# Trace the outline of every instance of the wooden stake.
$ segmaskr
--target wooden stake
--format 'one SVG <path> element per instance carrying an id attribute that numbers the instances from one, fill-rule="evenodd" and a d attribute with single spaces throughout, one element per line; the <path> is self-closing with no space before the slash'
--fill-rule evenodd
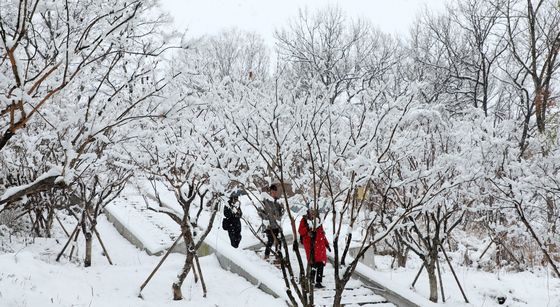
<path id="1" fill-rule="evenodd" d="M 438 275 L 440 286 L 442 298 L 442 299 L 445 304 L 445 297 L 443 284 L 441 272 L 440 267 L 439 259 L 436 259 L 436 262 Z"/>
<path id="2" fill-rule="evenodd" d="M 494 242 L 495 241 L 491 240 L 487 247 L 484 250 L 480 256 L 479 255 L 478 261 L 480 261 L 485 254 L 489 249 Z"/>
<path id="3" fill-rule="evenodd" d="M 423 262 L 422 265 L 415 278 L 414 279 L 412 284 L 411 287 L 414 288 L 415 284 L 417 281 L 419 277 L 425 266 Z"/>
<path id="4" fill-rule="evenodd" d="M 70 261 L 72 259 L 73 253 L 75 249 L 76 243 L 80 233 L 81 229 L 82 228 L 78 228 L 73 241 L 74 241 L 74 244 L 72 245 L 69 257 Z"/>
<path id="5" fill-rule="evenodd" d="M 183 236 L 182 234 L 177 237 L 177 238 L 170 248 L 167 251 L 160 261 L 141 286 L 140 289 L 138 297 L 142 298 L 141 292 L 143 290 L 150 280 L 155 274 L 162 264 L 166 259 L 176 245 Z"/>
<path id="6" fill-rule="evenodd" d="M 78 223 L 74 229 L 71 235 L 69 235 L 69 237 L 66 243 L 61 251 L 58 255 L 56 259 L 57 263 L 59 261 L 61 257 L 64 253 L 69 244 L 72 240 L 73 237 L 78 230 L 80 223 Z"/>
<path id="7" fill-rule="evenodd" d="M 205 298 L 207 294 L 207 290 L 203 276 L 203 274 L 201 270 L 201 268 L 198 257 L 195 253 L 194 260 L 195 260 L 197 269 L 199 273 L 202 287 L 203 291 L 203 297 Z"/>
<path id="8" fill-rule="evenodd" d="M 55 211 L 54 214 L 54 215 L 59 224 L 67 236 L 69 237 L 71 236 L 66 229 L 60 220 L 57 214 L 56 213 Z"/>
<path id="9" fill-rule="evenodd" d="M 194 282 L 197 283 L 198 283 L 198 275 L 194 261 L 194 256 L 192 262 L 191 260 L 191 265 L 194 277 Z M 195 254 L 196 256 L 196 253 Z"/>
<path id="10" fill-rule="evenodd" d="M 100 235 L 95 227 L 93 229 L 96 236 L 101 246 L 108 261 L 110 265 L 113 265 L 112 261 L 106 248 L 102 240 Z"/>

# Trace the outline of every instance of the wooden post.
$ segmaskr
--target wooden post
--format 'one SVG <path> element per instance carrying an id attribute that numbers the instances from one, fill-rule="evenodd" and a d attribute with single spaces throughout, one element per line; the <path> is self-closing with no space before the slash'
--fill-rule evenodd
<path id="1" fill-rule="evenodd" d="M 420 269 L 415 277 L 411 286 L 411 288 L 414 288 L 415 284 L 417 281 L 419 277 L 425 266 L 423 262 L 422 265 Z"/>
<path id="2" fill-rule="evenodd" d="M 458 278 L 448 257 L 442 245 L 440 243 L 440 246 L 447 262 L 450 268 L 456 282 L 459 288 L 466 303 L 470 303 L 469 302 L 460 283 Z"/>

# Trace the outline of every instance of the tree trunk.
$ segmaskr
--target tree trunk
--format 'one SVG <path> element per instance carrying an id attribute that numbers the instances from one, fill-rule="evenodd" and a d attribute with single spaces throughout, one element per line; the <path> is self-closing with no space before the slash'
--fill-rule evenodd
<path id="1" fill-rule="evenodd" d="M 340 307 L 342 306 L 341 302 L 342 296 L 342 291 L 338 291 L 338 288 L 335 293 L 335 296 L 333 302 L 333 307 Z"/>
<path id="2" fill-rule="evenodd" d="M 186 248 L 186 255 L 185 262 L 183 268 L 181 272 L 178 276 L 177 281 L 172 284 L 173 296 L 173 300 L 182 300 L 183 298 L 181 288 L 183 283 L 185 279 L 192 267 L 194 257 L 196 252 L 194 244 L 193 239 L 192 231 L 187 217 L 184 217 L 181 227 L 184 241 Z M 188 209 L 184 211 L 188 213 Z M 185 216 L 188 214 L 185 212 Z"/>
<path id="3" fill-rule="evenodd" d="M 426 264 L 426 268 L 428 275 L 430 291 L 430 298 L 429 296 L 430 301 L 437 303 L 438 301 L 438 290 L 436 272 L 436 267 L 435 263 L 437 255 L 436 253 L 435 258 L 431 252 L 428 260 Z"/>
<path id="4" fill-rule="evenodd" d="M 192 266 L 192 262 L 195 254 L 187 249 L 187 254 L 183 268 L 181 272 L 178 276 L 178 277 L 177 281 L 172 284 L 173 296 L 173 300 L 182 300 L 183 298 L 182 292 L 181 289 L 182 285 Z"/>
<path id="5" fill-rule="evenodd" d="M 85 247 L 86 245 L 85 254 L 84 265 L 85 267 L 89 267 L 91 266 L 92 252 L 92 243 L 93 239 L 91 231 L 89 231 L 84 233 L 85 239 Z"/>
<path id="6" fill-rule="evenodd" d="M 407 263 L 408 255 L 408 249 L 405 248 L 403 249 L 397 253 L 397 264 L 399 268 L 405 268 Z"/>
<path id="7" fill-rule="evenodd" d="M 397 266 L 401 268 L 405 268 L 407 263 L 409 248 L 403 244 L 401 242 L 400 238 L 396 237 L 395 243 L 396 247 L 395 252 L 395 256 L 397 264 Z"/>
<path id="8" fill-rule="evenodd" d="M 52 229 L 54 218 L 55 213 L 53 208 L 51 207 L 47 207 L 47 216 L 46 227 L 45 231 L 47 238 L 51 238 L 52 236 Z"/>

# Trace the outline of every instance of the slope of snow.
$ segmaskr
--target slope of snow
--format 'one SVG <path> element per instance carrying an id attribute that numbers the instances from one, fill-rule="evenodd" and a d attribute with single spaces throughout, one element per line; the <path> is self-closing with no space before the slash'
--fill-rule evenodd
<path id="1" fill-rule="evenodd" d="M 195 284 L 191 273 L 183 286 L 184 301 L 172 301 L 171 284 L 184 263 L 184 255 L 172 253 L 142 293 L 144 299 L 138 298 L 139 287 L 159 261 L 160 257 L 153 257 L 135 248 L 117 233 L 103 216 L 97 225 L 115 265 L 109 265 L 101 252 L 100 246 L 95 241 L 93 267 L 84 268 L 63 258 L 60 264 L 55 261 L 56 255 L 64 243 L 53 239 L 38 239 L 33 243 L 18 248 L 16 252 L 0 255 L 0 306 L 164 306 L 285 306 L 282 300 L 275 299 L 259 290 L 244 279 L 220 268 L 214 256 L 200 258 L 202 268 L 208 289 L 207 298 L 203 298 L 200 284 Z M 81 255 L 83 242 L 78 242 L 77 246 Z"/>

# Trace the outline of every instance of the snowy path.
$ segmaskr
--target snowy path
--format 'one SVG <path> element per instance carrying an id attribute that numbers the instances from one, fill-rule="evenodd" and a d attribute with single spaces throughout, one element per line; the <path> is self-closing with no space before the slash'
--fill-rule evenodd
<path id="1" fill-rule="evenodd" d="M 391 303 L 384 297 L 377 294 L 370 288 L 365 285 L 357 279 L 351 279 L 347 284 L 341 301 L 346 307 L 363 306 L 390 307 L 395 305 Z M 314 289 L 314 301 L 316 306 L 332 306 L 335 294 L 334 269 L 330 263 L 324 269 L 323 285 L 326 287 L 322 289 Z M 257 255 L 256 259 L 262 260 L 262 256 L 264 253 L 264 248 L 262 248 L 257 251 Z M 275 266 L 276 269 L 274 273 L 279 279 L 283 279 L 281 272 L 277 266 Z M 301 254 L 305 255 L 305 251 L 301 250 Z"/>
<path id="2" fill-rule="evenodd" d="M 150 254 L 158 254 L 170 247 L 174 240 L 179 234 L 180 230 L 177 224 L 165 214 L 148 210 L 147 206 L 158 206 L 151 198 L 145 198 L 130 190 L 112 204 L 105 208 L 110 219 L 125 228 L 128 233 L 127 239 L 137 246 L 145 250 Z M 241 269 L 246 278 L 251 280 L 261 288 L 263 286 L 279 297 L 287 300 L 284 283 L 281 271 L 273 265 L 264 260 L 252 250 L 246 249 L 235 249 L 230 246 L 226 232 L 220 229 L 221 217 L 218 217 L 214 227 L 205 242 L 222 257 L 227 258 L 230 265 L 221 263 L 227 269 L 235 270 L 230 266 L 238 266 L 237 270 Z M 382 296 L 375 294 L 373 290 L 356 279 L 352 279 L 347 285 L 342 301 L 345 306 L 369 306 L 384 307 L 395 306 Z M 334 269 L 330 264 L 325 268 L 324 281 L 325 289 L 316 289 L 315 294 L 316 306 L 331 306 L 334 296 Z M 241 246 L 246 248 L 259 242 L 251 235 L 245 233 Z M 176 206 L 170 198 L 166 196 L 166 206 L 172 208 Z"/>
<path id="3" fill-rule="evenodd" d="M 342 297 L 341 303 L 348 307 L 353 306 L 370 306 L 374 305 L 378 307 L 384 307 L 395 306 L 393 303 L 389 303 L 387 299 L 379 295 L 359 281 L 355 279 L 351 279 L 347 284 Z M 331 306 L 335 295 L 334 272 L 332 265 L 328 264 L 324 270 L 324 289 L 315 289 L 315 302 L 317 306 Z"/>

